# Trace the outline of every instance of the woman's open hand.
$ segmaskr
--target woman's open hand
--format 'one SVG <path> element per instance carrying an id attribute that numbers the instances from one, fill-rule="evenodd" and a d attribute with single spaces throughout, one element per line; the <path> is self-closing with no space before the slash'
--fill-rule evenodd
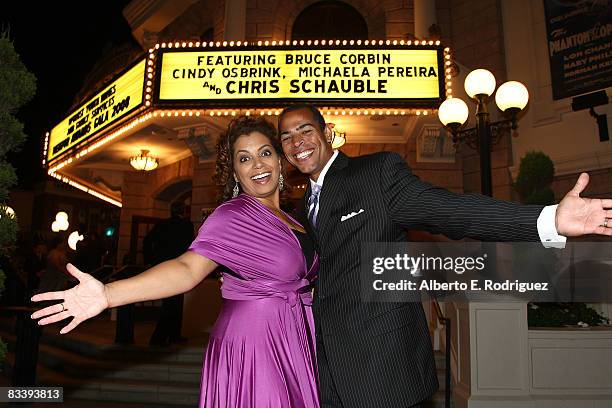
<path id="1" fill-rule="evenodd" d="M 37 311 L 30 318 L 35 319 L 45 317 L 38 322 L 39 325 L 45 325 L 63 320 L 69 317 L 74 317 L 71 322 L 60 330 L 60 334 L 64 334 L 69 332 L 82 322 L 97 315 L 109 306 L 105 285 L 90 275 L 82 272 L 72 264 L 68 264 L 66 270 L 80 282 L 74 287 L 65 291 L 47 292 L 33 296 L 31 300 L 35 302 L 41 301 L 56 300 L 64 299 L 62 303 L 50 306 Z"/>

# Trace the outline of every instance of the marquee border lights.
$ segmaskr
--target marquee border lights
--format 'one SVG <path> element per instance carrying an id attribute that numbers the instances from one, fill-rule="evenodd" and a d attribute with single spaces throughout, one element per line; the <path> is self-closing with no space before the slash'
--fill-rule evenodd
<path id="1" fill-rule="evenodd" d="M 448 75 L 452 73 L 453 60 L 449 47 L 444 47 L 441 40 L 426 39 L 420 40 L 394 40 L 388 39 L 356 40 L 322 39 L 320 40 L 278 40 L 236 41 L 183 41 L 177 40 L 157 43 L 148 50 L 149 59 L 155 60 L 152 66 L 151 75 L 161 68 L 161 53 L 173 50 L 179 51 L 194 52 L 207 50 L 214 51 L 241 50 L 248 51 L 269 49 L 275 51 L 299 49 L 303 47 L 307 50 L 337 49 L 341 50 L 347 47 L 353 47 L 357 50 L 362 49 L 366 50 L 372 47 L 391 47 L 396 50 L 405 47 L 411 47 L 415 50 L 432 47 L 439 52 L 438 59 L 441 73 L 447 76 L 440 78 L 440 93 L 437 101 L 427 98 L 421 100 L 417 98 L 409 100 L 415 105 L 420 104 L 428 105 L 433 102 L 436 106 L 452 95 L 452 85 Z M 174 108 L 183 109 L 197 100 L 183 100 L 159 99 L 159 89 L 161 77 L 153 74 L 152 79 L 153 87 L 149 101 L 158 109 L 170 109 Z M 426 110 L 430 113 L 437 111 L 437 107 L 427 106 L 416 107 L 404 106 L 407 102 L 380 99 L 380 101 L 366 101 L 358 103 L 372 103 L 373 107 L 382 107 L 391 106 L 396 103 L 395 108 L 401 108 L 415 115 Z M 240 108 L 230 106 L 223 106 L 234 104 L 233 100 L 222 101 L 216 100 L 205 110 L 221 111 L 224 117 Z M 265 115 L 272 116 L 267 111 L 276 109 L 277 101 L 262 99 L 255 104 L 250 110 L 263 110 Z M 334 102 L 339 104 L 348 103 L 343 106 L 344 110 L 362 111 L 367 108 L 353 106 L 346 100 L 339 99 Z M 280 102 L 284 106 L 295 103 L 304 103 L 304 100 L 293 99 Z M 318 106 L 329 103 L 331 100 L 312 100 Z"/>
<path id="2" fill-rule="evenodd" d="M 177 48 L 221 48 L 234 47 L 263 46 L 267 47 L 284 46 L 348 46 L 377 46 L 390 45 L 413 46 L 440 46 L 441 40 L 392 40 L 388 39 L 384 40 L 347 40 L 331 39 L 329 40 L 323 39 L 321 40 L 262 40 L 247 42 L 249 41 L 212 41 L 208 42 L 192 41 L 173 41 L 156 43 L 155 46 L 149 49 L 149 55 L 153 54 L 155 50 Z"/>
<path id="3" fill-rule="evenodd" d="M 453 67 L 452 69 L 453 63 L 452 56 L 450 47 L 445 47 L 443 51 L 444 59 L 444 67 L 445 83 L 446 97 L 447 99 L 452 98 L 452 87 Z"/>
<path id="4" fill-rule="evenodd" d="M 46 164 L 47 156 L 49 142 L 50 132 L 46 132 L 45 137 L 43 149 L 43 155 L 42 162 L 43 168 Z"/>
<path id="5" fill-rule="evenodd" d="M 153 112 L 146 112 L 146 111 L 132 118 L 132 120 L 116 129 L 107 135 L 97 139 L 96 141 L 78 150 L 75 154 L 71 155 L 48 169 L 49 174 L 57 172 L 67 165 L 83 157 L 122 135 L 134 128 L 136 126 L 148 121 L 155 116 Z"/>
<path id="6" fill-rule="evenodd" d="M 156 53 L 151 50 L 149 51 L 146 63 L 146 68 L 144 92 L 144 104 L 146 108 L 150 107 L 152 103 L 152 96 L 155 80 L 155 73 L 156 65 L 155 63 Z"/>
<path id="7" fill-rule="evenodd" d="M 145 52 L 145 71 L 143 93 L 143 105 L 109 129 L 104 129 L 98 134 L 92 134 L 88 140 L 62 155 L 47 162 L 49 147 L 50 132 L 45 133 L 41 162 L 49 175 L 78 189 L 119 207 L 123 204 L 114 197 L 109 196 L 66 175 L 61 170 L 129 132 L 135 127 L 157 118 L 172 117 L 199 117 L 203 116 L 231 118 L 240 115 L 278 116 L 285 106 L 272 106 L 245 108 L 225 108 L 221 107 L 201 108 L 174 107 L 166 105 L 157 106 L 153 96 L 159 79 L 157 74 L 159 54 L 162 50 L 175 49 L 211 49 L 218 50 L 242 48 L 247 49 L 290 47 L 344 47 L 348 46 L 365 47 L 379 46 L 412 47 L 440 47 L 441 40 L 322 40 L 278 40 L 240 41 L 183 41 L 159 42 Z M 362 107 L 320 106 L 321 111 L 325 117 L 344 116 L 420 116 L 435 115 L 439 109 L 425 108 L 387 108 L 379 106 Z M 450 47 L 444 47 L 442 51 L 445 95 L 439 96 L 443 100 L 452 97 L 453 58 Z M 129 68 L 118 74 L 115 79 L 127 72 Z"/>
<path id="8" fill-rule="evenodd" d="M 366 116 L 370 115 L 389 116 L 400 116 L 413 115 L 418 116 L 422 115 L 425 116 L 436 113 L 439 109 L 419 109 L 415 108 L 407 109 L 386 109 L 378 107 L 368 108 L 346 108 L 324 107 L 318 107 L 322 114 L 328 116 Z M 231 116 L 244 115 L 249 116 L 253 115 L 268 116 L 279 116 L 283 108 L 262 108 L 260 109 L 217 109 L 203 110 L 203 114 L 213 117 Z M 162 112 L 161 116 L 187 116 L 194 116 L 192 111 L 166 109 L 168 110 L 159 110 Z"/>
<path id="9" fill-rule="evenodd" d="M 56 179 L 76 188 L 84 192 L 92 195 L 105 201 L 118 207 L 122 207 L 122 203 L 107 195 L 101 193 L 96 190 L 78 182 L 62 174 L 56 173 L 50 173 L 48 174 Z"/>

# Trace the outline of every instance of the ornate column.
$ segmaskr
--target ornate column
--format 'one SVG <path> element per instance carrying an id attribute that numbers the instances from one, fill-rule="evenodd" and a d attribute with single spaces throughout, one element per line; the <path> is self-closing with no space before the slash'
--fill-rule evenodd
<path id="1" fill-rule="evenodd" d="M 436 9 L 436 0 L 414 0 L 414 12 L 415 30 L 414 34 L 416 38 L 430 38 L 429 29 L 432 25 L 437 24 Z"/>
<path id="2" fill-rule="evenodd" d="M 225 0 L 225 22 L 223 39 L 229 41 L 245 40 L 246 30 L 246 20 L 247 0 Z"/>

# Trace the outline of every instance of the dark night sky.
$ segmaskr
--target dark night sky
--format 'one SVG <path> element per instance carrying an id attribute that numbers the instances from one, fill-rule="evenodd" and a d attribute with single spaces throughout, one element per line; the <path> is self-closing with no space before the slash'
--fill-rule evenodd
<path id="1" fill-rule="evenodd" d="M 24 124 L 28 139 L 19 153 L 9 155 L 9 161 L 18 168 L 19 187 L 28 188 L 35 182 L 45 177 L 41 167 L 41 141 L 45 131 L 49 130 L 67 114 L 74 98 L 81 88 L 83 80 L 96 64 L 106 48 L 133 41 L 128 23 L 123 19 L 122 10 L 130 0 L 118 0 L 89 2 L 63 1 L 36 1 L 18 0 L 16 1 L 3 1 L 0 7 L 0 27 L 10 28 L 10 37 L 24 64 L 37 77 L 37 89 L 35 97 L 19 111 L 17 116 Z"/>

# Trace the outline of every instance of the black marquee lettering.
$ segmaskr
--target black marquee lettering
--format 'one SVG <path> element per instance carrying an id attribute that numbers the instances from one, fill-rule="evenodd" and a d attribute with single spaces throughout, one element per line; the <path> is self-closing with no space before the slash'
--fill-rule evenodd
<path id="1" fill-rule="evenodd" d="M 300 90 L 299 84 L 299 80 L 295 79 L 294 79 L 290 81 L 290 88 L 289 92 L 292 93 L 298 93 Z"/>
<path id="2" fill-rule="evenodd" d="M 278 80 L 273 80 L 271 81 L 270 82 L 270 93 L 278 93 L 279 89 L 278 82 Z"/>
<path id="3" fill-rule="evenodd" d="M 386 87 L 387 83 L 387 80 L 378 80 L 378 93 L 387 93 Z"/>

